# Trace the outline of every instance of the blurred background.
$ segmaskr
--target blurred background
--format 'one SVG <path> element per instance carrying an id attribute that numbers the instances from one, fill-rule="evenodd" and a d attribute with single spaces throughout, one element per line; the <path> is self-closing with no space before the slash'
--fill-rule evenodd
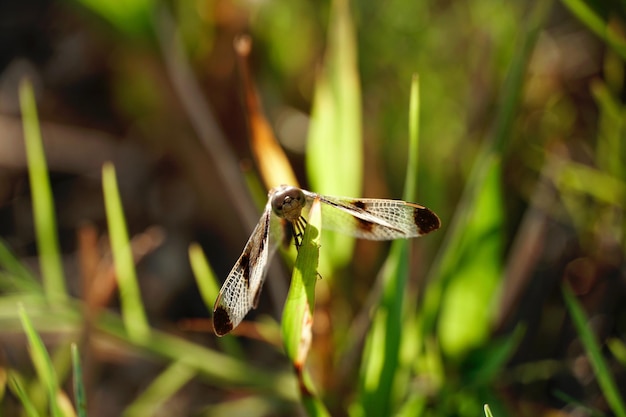
<path id="1" fill-rule="evenodd" d="M 563 301 L 562 285 L 569 285 L 586 312 L 616 386 L 626 393 L 624 339 L 626 325 L 624 259 L 626 151 L 624 106 L 625 2 L 564 1 L 352 1 L 343 17 L 354 42 L 351 50 L 340 49 L 337 56 L 354 54 L 362 145 L 362 197 L 402 198 L 406 166 L 411 78 L 417 72 L 420 86 L 420 147 L 418 201 L 439 214 L 443 229 L 414 243 L 406 306 L 424 327 L 403 333 L 436 352 L 415 357 L 438 358 L 436 363 L 412 362 L 395 395 L 389 415 L 480 415 L 485 402 L 495 406 L 494 415 L 619 415 L 599 382 Z M 232 42 L 237 35 L 250 34 L 254 46 L 247 62 L 266 116 L 303 187 L 321 193 L 334 193 L 311 184 L 307 172 L 326 168 L 307 166 L 307 143 L 317 84 L 333 53 L 332 1 L 280 0 L 190 0 L 186 1 L 128 0 L 123 5 L 108 0 L 28 0 L 0 2 L 0 236 L 19 260 L 37 274 L 39 266 L 17 87 L 25 76 L 33 82 L 54 200 L 66 280 L 71 296 L 114 312 L 119 308 L 114 283 L 97 274 L 103 288 L 89 298 L 84 287 L 85 275 L 98 273 L 107 256 L 107 230 L 101 180 L 103 162 L 114 162 L 130 237 L 138 238 L 137 275 L 150 326 L 210 349 L 223 349 L 202 319 L 210 318 L 210 308 L 201 298 L 188 259 L 189 244 L 198 242 L 220 280 L 228 274 L 259 216 L 264 196 L 250 146 L 243 84 Z M 312 350 L 314 379 L 331 415 L 344 415 L 364 392 L 359 374 L 365 330 L 351 332 L 368 315 L 365 309 L 390 245 L 357 241 L 353 261 L 320 280 L 333 297 L 319 296 L 333 330 L 323 330 Z M 156 378 L 168 362 L 118 339 L 100 339 L 82 345 L 90 416 L 132 415 L 128 407 Z M 271 388 L 241 388 L 200 373 L 173 394 L 160 409 L 146 415 L 219 415 L 227 401 L 243 415 L 302 415 L 298 401 L 280 396 Z M 279 320 L 290 272 L 277 258 L 259 307 L 248 320 Z M 271 372 L 291 372 L 281 350 L 264 340 L 242 338 L 241 362 Z M 0 332 L 0 364 L 35 379 L 20 331 Z M 19 400 L 8 392 L 0 404 L 5 416 L 20 415 Z M 40 329 L 50 350 L 67 337 Z M 420 408 L 401 407 L 418 395 Z"/>

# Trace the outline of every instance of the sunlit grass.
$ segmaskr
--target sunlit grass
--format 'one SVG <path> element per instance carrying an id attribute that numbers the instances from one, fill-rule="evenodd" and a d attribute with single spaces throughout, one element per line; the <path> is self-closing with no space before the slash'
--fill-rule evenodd
<path id="1" fill-rule="evenodd" d="M 130 338 L 136 341 L 144 340 L 149 336 L 150 328 L 141 298 L 134 263 L 132 250 L 126 226 L 114 168 L 112 164 L 107 164 L 103 167 L 102 178 L 105 204 L 115 267 L 118 283 L 122 308 L 122 316 Z"/>
<path id="2" fill-rule="evenodd" d="M 59 245 L 55 211 L 52 195 L 52 191 L 46 163 L 33 90 L 29 81 L 25 80 L 20 85 L 20 100 L 29 173 L 33 205 L 33 214 L 36 231 L 36 236 L 44 286 L 47 295 L 52 302 L 63 302 L 67 295 Z"/>
<path id="3" fill-rule="evenodd" d="M 358 404 L 353 405 L 353 409 L 359 409 L 361 414 L 374 416 L 386 414 L 396 406 L 393 402 L 395 398 L 394 390 L 399 388 L 394 385 L 400 372 L 400 352 L 403 341 L 403 329 L 408 320 L 405 302 L 409 302 L 406 291 L 409 272 L 409 242 L 405 240 L 398 240 L 392 243 L 389 255 L 382 271 L 383 290 L 379 303 L 376 307 L 370 330 L 367 337 L 362 364 L 360 383 L 360 398 Z M 404 201 L 415 201 L 418 172 L 419 154 L 419 85 L 417 77 L 414 77 L 411 86 L 409 116 L 409 131 L 408 162 L 405 181 Z"/>
<path id="4" fill-rule="evenodd" d="M 47 392 L 47 401 L 49 405 L 50 415 L 53 417 L 58 417 L 67 416 L 68 414 L 62 411 L 61 405 L 59 402 L 60 391 L 56 373 L 53 366 L 52 361 L 41 339 L 35 330 L 32 323 L 25 310 L 23 305 L 19 305 L 20 318 L 29 343 L 31 358 L 37 372 L 38 376 Z"/>
<path id="5" fill-rule="evenodd" d="M 603 355 L 599 344 L 588 323 L 588 321 L 582 308 L 576 300 L 571 289 L 565 286 L 563 291 L 565 302 L 586 352 L 603 393 L 610 407 L 617 417 L 622 417 L 626 416 L 626 406 L 613 376 Z"/>
<path id="6" fill-rule="evenodd" d="M 85 391 L 83 376 L 83 369 L 80 357 L 80 353 L 76 344 L 71 344 L 72 367 L 73 389 L 74 397 L 76 405 L 75 406 L 78 417 L 87 417 L 87 394 Z"/>

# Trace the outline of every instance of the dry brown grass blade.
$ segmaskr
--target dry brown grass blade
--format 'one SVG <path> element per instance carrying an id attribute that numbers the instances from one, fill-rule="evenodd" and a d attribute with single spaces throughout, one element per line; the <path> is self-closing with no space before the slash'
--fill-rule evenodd
<path id="1" fill-rule="evenodd" d="M 97 235 L 97 231 L 93 225 L 84 225 L 79 230 L 78 234 L 79 258 L 83 287 L 83 297 L 90 311 L 94 313 L 109 303 L 117 287 L 117 281 L 110 251 L 101 249 L 109 245 L 103 245 Z M 165 238 L 163 230 L 157 227 L 151 227 L 132 238 L 131 243 L 135 264 L 139 263 L 146 255 L 152 252 L 162 244 Z"/>
<path id="2" fill-rule="evenodd" d="M 242 85 L 250 135 L 251 146 L 254 158 L 264 183 L 268 190 L 282 184 L 298 186 L 298 182 L 287 157 L 277 140 L 268 121 L 263 113 L 262 106 L 249 69 L 248 59 L 252 46 L 252 42 L 249 36 L 243 35 L 235 39 L 234 44 Z"/>

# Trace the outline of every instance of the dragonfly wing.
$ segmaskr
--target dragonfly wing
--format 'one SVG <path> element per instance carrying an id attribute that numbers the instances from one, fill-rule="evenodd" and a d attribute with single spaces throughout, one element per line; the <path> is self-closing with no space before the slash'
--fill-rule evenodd
<path id="1" fill-rule="evenodd" d="M 251 308 L 256 307 L 266 272 L 270 252 L 269 247 L 270 227 L 272 215 L 270 206 L 268 205 L 248 241 L 241 255 L 223 284 L 214 306 L 213 317 L 213 324 L 215 333 L 220 336 L 228 333 L 240 323 Z"/>
<path id="2" fill-rule="evenodd" d="M 379 199 L 360 199 L 336 197 L 318 195 L 309 192 L 306 197 L 311 198 L 317 195 L 322 203 L 323 228 L 370 240 L 390 240 L 402 238 L 409 238 L 421 236 L 435 230 L 440 227 L 440 221 L 436 214 L 427 208 L 420 205 L 399 200 Z"/>

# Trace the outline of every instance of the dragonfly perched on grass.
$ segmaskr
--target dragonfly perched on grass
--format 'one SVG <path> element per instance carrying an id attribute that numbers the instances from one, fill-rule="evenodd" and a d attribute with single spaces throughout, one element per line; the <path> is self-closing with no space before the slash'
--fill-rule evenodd
<path id="1" fill-rule="evenodd" d="M 424 206 L 400 200 L 338 197 L 322 195 L 284 184 L 269 191 L 267 203 L 261 217 L 244 248 L 243 252 L 226 279 L 216 300 L 213 313 L 213 325 L 215 333 L 219 336 L 227 334 L 239 324 L 251 308 L 256 308 L 270 257 L 274 250 L 270 246 L 270 237 L 279 233 L 276 229 L 286 230 L 289 239 L 293 236 L 297 248 L 301 245 L 306 222 L 302 214 L 303 209 L 308 209 L 316 198 L 321 203 L 323 228 L 370 240 L 389 240 L 418 237 L 440 228 L 440 220 L 436 214 Z"/>

